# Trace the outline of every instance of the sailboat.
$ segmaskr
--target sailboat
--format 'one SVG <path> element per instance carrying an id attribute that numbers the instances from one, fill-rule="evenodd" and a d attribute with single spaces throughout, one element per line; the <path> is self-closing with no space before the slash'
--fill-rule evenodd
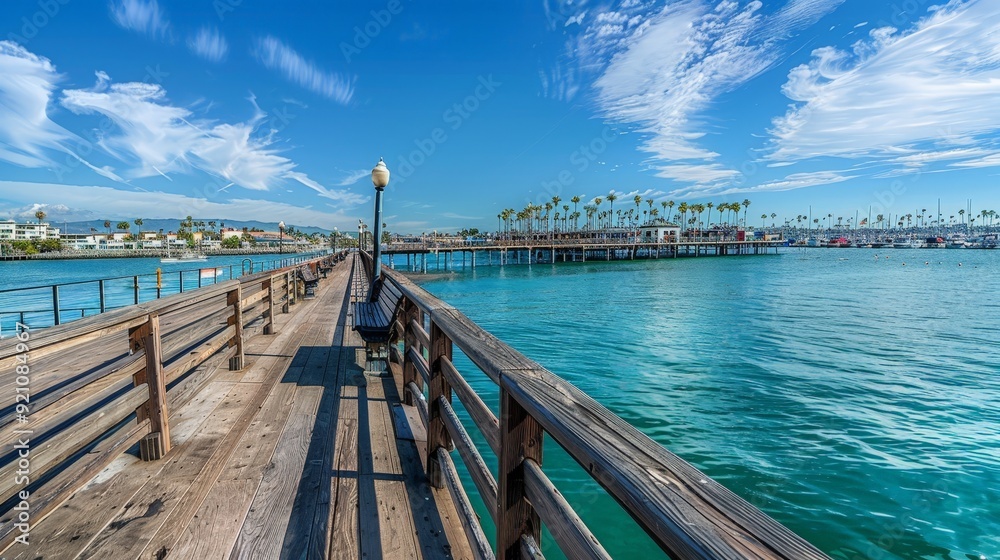
<path id="1" fill-rule="evenodd" d="M 167 256 L 160 259 L 160 263 L 172 263 L 195 262 L 201 262 L 206 261 L 208 257 L 206 255 L 189 251 L 182 252 L 178 257 L 170 257 L 170 245 L 168 241 L 167 246 Z"/>

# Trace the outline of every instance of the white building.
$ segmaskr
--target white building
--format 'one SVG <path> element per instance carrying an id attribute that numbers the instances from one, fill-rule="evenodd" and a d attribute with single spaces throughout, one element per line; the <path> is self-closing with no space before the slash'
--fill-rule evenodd
<path id="1" fill-rule="evenodd" d="M 98 240 L 100 236 L 92 234 L 62 234 L 60 238 L 64 247 L 69 249 L 80 250 L 94 250 L 98 248 L 99 242 Z"/>
<path id="2" fill-rule="evenodd" d="M 679 225 L 659 219 L 657 219 L 639 227 L 639 243 L 657 243 L 678 242 L 681 229 Z"/>
<path id="3" fill-rule="evenodd" d="M 18 223 L 13 220 L 8 220 L 4 221 L 0 221 L 0 241 L 26 241 L 36 239 L 41 240 L 59 238 L 59 229 L 50 227 L 49 223 Z"/>

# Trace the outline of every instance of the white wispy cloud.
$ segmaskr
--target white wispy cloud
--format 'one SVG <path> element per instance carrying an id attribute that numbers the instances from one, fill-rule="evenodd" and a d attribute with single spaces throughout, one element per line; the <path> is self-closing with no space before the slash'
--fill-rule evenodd
<path id="1" fill-rule="evenodd" d="M 165 13 L 159 6 L 157 0 L 116 0 L 109 4 L 112 20 L 121 27 L 128 30 L 155 38 L 161 38 L 169 36 L 170 30 L 170 23 Z"/>
<path id="2" fill-rule="evenodd" d="M 273 222 L 277 216 L 290 223 L 328 227 L 334 220 L 356 224 L 358 216 L 348 216 L 339 211 L 321 210 L 289 204 L 283 202 L 245 197 L 239 198 L 215 199 L 154 191 L 132 191 L 100 186 L 0 181 L 0 191 L 5 192 L 4 201 L 11 206 L 0 208 L 0 213 L 15 213 L 30 205 L 35 205 L 44 210 L 58 208 L 59 216 L 68 219 L 132 219 L 138 216 L 148 219 L 166 219 L 189 215 L 224 216 L 229 220 Z"/>
<path id="3" fill-rule="evenodd" d="M 228 53 L 228 43 L 225 38 L 221 35 L 217 29 L 206 27 L 202 27 L 195 35 L 189 38 L 188 43 L 189 49 L 195 54 L 200 57 L 213 62 L 219 62 L 224 61 Z"/>
<path id="4" fill-rule="evenodd" d="M 347 204 L 360 204 L 366 199 L 347 192 L 327 189 L 301 172 L 295 170 L 296 164 L 274 147 L 276 139 L 273 131 L 260 131 L 268 117 L 250 97 L 254 113 L 246 122 L 226 123 L 195 117 L 190 109 L 169 104 L 165 91 L 159 84 L 133 83 L 109 84 L 106 74 L 93 89 L 63 90 L 62 105 L 73 112 L 81 114 L 96 113 L 104 115 L 118 126 L 115 130 L 104 132 L 99 144 L 108 153 L 128 164 L 130 178 L 162 176 L 199 170 L 249 190 L 266 191 L 291 180 L 306 186 L 326 198 Z"/>
<path id="5" fill-rule="evenodd" d="M 779 163 L 827 156 L 879 161 L 896 167 L 888 175 L 914 172 L 934 163 L 948 162 L 950 168 L 1000 165 L 995 135 L 1000 128 L 1000 12 L 993 3 L 981 0 L 954 1 L 933 10 L 910 30 L 903 32 L 890 28 L 873 29 L 866 40 L 855 43 L 851 52 L 829 47 L 813 50 L 813 60 L 790 71 L 782 92 L 796 103 L 786 114 L 773 121 L 771 160 Z"/>
<path id="6" fill-rule="evenodd" d="M 369 177 L 372 171 L 361 169 L 349 172 L 347 176 L 335 183 L 339 186 L 349 186 L 354 184 L 365 177 Z"/>
<path id="7" fill-rule="evenodd" d="M 292 48 L 273 36 L 266 36 L 256 42 L 255 54 L 262 64 L 269 69 L 280 71 L 287 79 L 311 91 L 345 105 L 351 101 L 354 93 L 354 79 L 319 69 L 313 62 L 307 60 Z"/>
<path id="8" fill-rule="evenodd" d="M 646 136 L 640 148 L 651 155 L 649 163 L 658 176 L 694 185 L 696 189 L 713 189 L 740 178 L 739 171 L 719 162 L 720 154 L 706 146 L 705 137 L 721 129 L 706 116 L 716 98 L 741 86 L 775 65 L 784 55 L 788 38 L 837 8 L 845 0 L 791 0 L 771 15 L 761 14 L 762 3 L 755 0 L 744 5 L 728 0 L 713 3 L 703 0 L 682 0 L 663 7 L 637 2 L 625 2 L 613 9 L 580 11 L 564 19 L 581 22 L 581 32 L 570 37 L 565 52 L 577 65 L 548 74 L 543 81 L 543 92 L 557 91 L 572 69 L 574 80 L 591 81 L 601 114 L 611 122 L 634 129 Z"/>
<path id="9" fill-rule="evenodd" d="M 48 150 L 62 149 L 63 144 L 73 136 L 69 132 L 52 121 L 48 115 L 48 107 L 59 76 L 54 66 L 48 59 L 33 54 L 13 42 L 0 41 L 0 159 L 25 167 L 44 167 L 54 165 Z"/>
<path id="10" fill-rule="evenodd" d="M 74 151 L 76 147 L 91 146 L 88 142 L 50 120 L 48 109 L 60 77 L 52 63 L 47 59 L 31 53 L 19 45 L 8 41 L 0 41 L 0 160 L 30 168 L 47 167 L 56 170 L 67 170 L 78 163 L 105 177 L 120 182 L 125 181 L 110 167 L 93 165 Z"/>
<path id="11" fill-rule="evenodd" d="M 789 175 L 783 179 L 763 183 L 747 189 L 733 189 L 721 194 L 725 194 L 741 192 L 785 191 L 815 186 L 842 182 L 857 177 L 857 175 L 845 175 L 840 172 L 832 171 L 817 171 L 819 172 L 798 173 Z"/>

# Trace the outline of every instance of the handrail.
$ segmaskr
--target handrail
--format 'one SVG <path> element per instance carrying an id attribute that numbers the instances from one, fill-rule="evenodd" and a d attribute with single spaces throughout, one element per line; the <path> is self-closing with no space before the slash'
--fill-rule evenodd
<path id="1" fill-rule="evenodd" d="M 564 499 L 558 496 L 541 469 L 543 432 L 561 446 L 615 499 L 667 554 L 680 559 L 741 559 L 746 558 L 812 560 L 829 559 L 824 553 L 644 434 L 567 381 L 547 370 L 477 325 L 458 310 L 424 290 L 399 273 L 387 269 L 385 278 L 396 285 L 404 297 L 399 319 L 406 327 L 403 351 L 389 354 L 399 361 L 391 367 L 401 369 L 408 404 L 426 404 L 428 478 L 436 487 L 444 484 L 440 455 L 449 449 L 454 438 L 478 488 L 485 491 L 486 508 L 496 513 L 497 559 L 537 557 L 541 521 L 546 522 L 559 546 L 571 557 L 603 558 L 606 554 Z M 457 394 L 497 455 L 499 462 L 495 504 L 490 476 L 483 476 L 480 457 L 463 429 L 458 429 L 449 401 Z M 453 344 L 500 388 L 500 414 L 497 420 L 469 388 L 450 359 Z M 420 386 L 425 368 L 429 367 L 428 398 Z M 479 525 L 477 518 L 466 516 L 462 521 Z M 427 338 L 427 359 L 421 348 Z"/>
<path id="2" fill-rule="evenodd" d="M 170 450 L 170 412 L 190 400 L 211 378 L 212 368 L 198 368 L 209 360 L 228 361 L 229 370 L 243 369 L 245 331 L 252 324 L 262 325 L 263 334 L 274 334 L 275 305 L 288 313 L 288 306 L 297 302 L 300 284 L 294 270 L 301 266 L 312 266 L 329 257 L 320 257 L 286 267 L 153 300 L 58 326 L 20 331 L 20 335 L 0 341 L 0 386 L 23 398 L 15 405 L 0 407 L 0 495 L 1 515 L 20 515 L 20 507 L 35 525 L 123 451 L 138 442 L 143 460 L 157 460 Z M 26 433 L 30 434 L 31 479 L 13 476 L 21 467 L 20 447 Z M 105 352 L 79 361 L 62 357 L 76 355 L 73 349 L 100 340 Z M 19 536 L 17 522 L 0 526 L 0 552 Z M 18 497 L 30 491 L 30 502 Z"/>
<path id="3" fill-rule="evenodd" d="M 32 322 L 39 328 L 80 320 L 84 318 L 164 298 L 169 294 L 184 293 L 204 287 L 200 272 L 210 269 L 222 270 L 220 274 L 209 279 L 211 285 L 271 272 L 328 257 L 311 253 L 289 255 L 279 259 L 263 260 L 252 264 L 255 270 L 258 265 L 262 268 L 260 273 L 244 274 L 244 269 L 235 264 L 215 265 L 208 263 L 201 267 L 192 269 L 171 270 L 160 274 L 152 273 L 94 279 L 24 287 L 0 289 L 0 299 L 6 302 L 7 309 L 0 309 L 0 319 L 9 324 L 11 315 L 20 323 L 24 323 L 26 317 L 40 319 Z M 67 303 L 67 296 L 60 291 L 72 293 L 78 300 Z"/>

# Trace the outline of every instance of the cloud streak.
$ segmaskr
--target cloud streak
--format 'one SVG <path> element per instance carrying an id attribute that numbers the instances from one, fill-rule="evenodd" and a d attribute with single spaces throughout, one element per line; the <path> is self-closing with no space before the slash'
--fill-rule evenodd
<path id="1" fill-rule="evenodd" d="M 890 174 L 908 173 L 947 161 L 950 169 L 998 165 L 996 133 L 1000 128 L 1000 35 L 1000 14 L 992 3 L 982 1 L 952 2 L 933 11 L 906 33 L 890 28 L 873 29 L 867 39 L 854 44 L 851 52 L 826 46 L 813 51 L 811 62 L 792 69 L 781 91 L 795 103 L 784 115 L 773 120 L 769 161 L 792 162 L 830 156 L 885 162 L 895 168 Z"/>
<path id="2" fill-rule="evenodd" d="M 188 40 L 188 46 L 191 51 L 198 56 L 206 60 L 213 62 L 220 62 L 224 61 L 228 53 L 228 44 L 224 37 L 215 29 L 204 27 Z"/>
<path id="3" fill-rule="evenodd" d="M 273 36 L 267 36 L 258 40 L 254 52 L 258 59 L 266 68 L 278 71 L 290 81 L 313 92 L 333 100 L 341 104 L 346 105 L 350 102 L 354 94 L 354 79 L 321 70 L 313 63 L 307 60 L 292 48 Z"/>
<path id="4" fill-rule="evenodd" d="M 120 0 L 111 2 L 109 6 L 112 20 L 122 28 L 136 33 L 154 38 L 164 38 L 169 36 L 170 24 L 164 11 L 160 9 L 157 0 Z"/>
<path id="5" fill-rule="evenodd" d="M 649 162 L 657 176 L 692 185 L 693 190 L 714 190 L 741 177 L 739 171 L 720 162 L 720 154 L 706 146 L 706 139 L 720 128 L 706 116 L 716 99 L 756 78 L 781 60 L 788 38 L 837 8 L 845 0 L 792 0 L 773 14 L 762 14 L 763 3 L 755 0 L 743 5 L 727 0 L 712 4 L 703 0 L 684 0 L 659 7 L 627 1 L 615 10 L 586 10 L 569 17 L 566 22 L 580 23 L 582 31 L 570 40 L 565 51 L 573 53 L 578 75 L 596 76 L 592 83 L 600 113 L 611 122 L 634 129 L 646 136 L 640 148 L 651 156 Z M 564 70 L 543 81 L 543 89 L 557 91 L 559 78 L 570 73 Z"/>
<path id="6" fill-rule="evenodd" d="M 342 214 L 302 207 L 276 201 L 244 197 L 228 199 L 220 201 L 171 193 L 152 191 L 137 192 L 99 186 L 0 181 L 0 190 L 6 193 L 4 200 L 19 207 L 38 204 L 48 207 L 57 205 L 76 219 L 132 219 L 138 216 L 148 219 L 169 219 L 188 215 L 201 216 L 225 216 L 227 220 L 273 222 L 276 216 L 281 216 L 285 221 L 304 225 L 326 227 L 337 216 Z M 3 211 L 15 211 L 14 206 Z"/>

